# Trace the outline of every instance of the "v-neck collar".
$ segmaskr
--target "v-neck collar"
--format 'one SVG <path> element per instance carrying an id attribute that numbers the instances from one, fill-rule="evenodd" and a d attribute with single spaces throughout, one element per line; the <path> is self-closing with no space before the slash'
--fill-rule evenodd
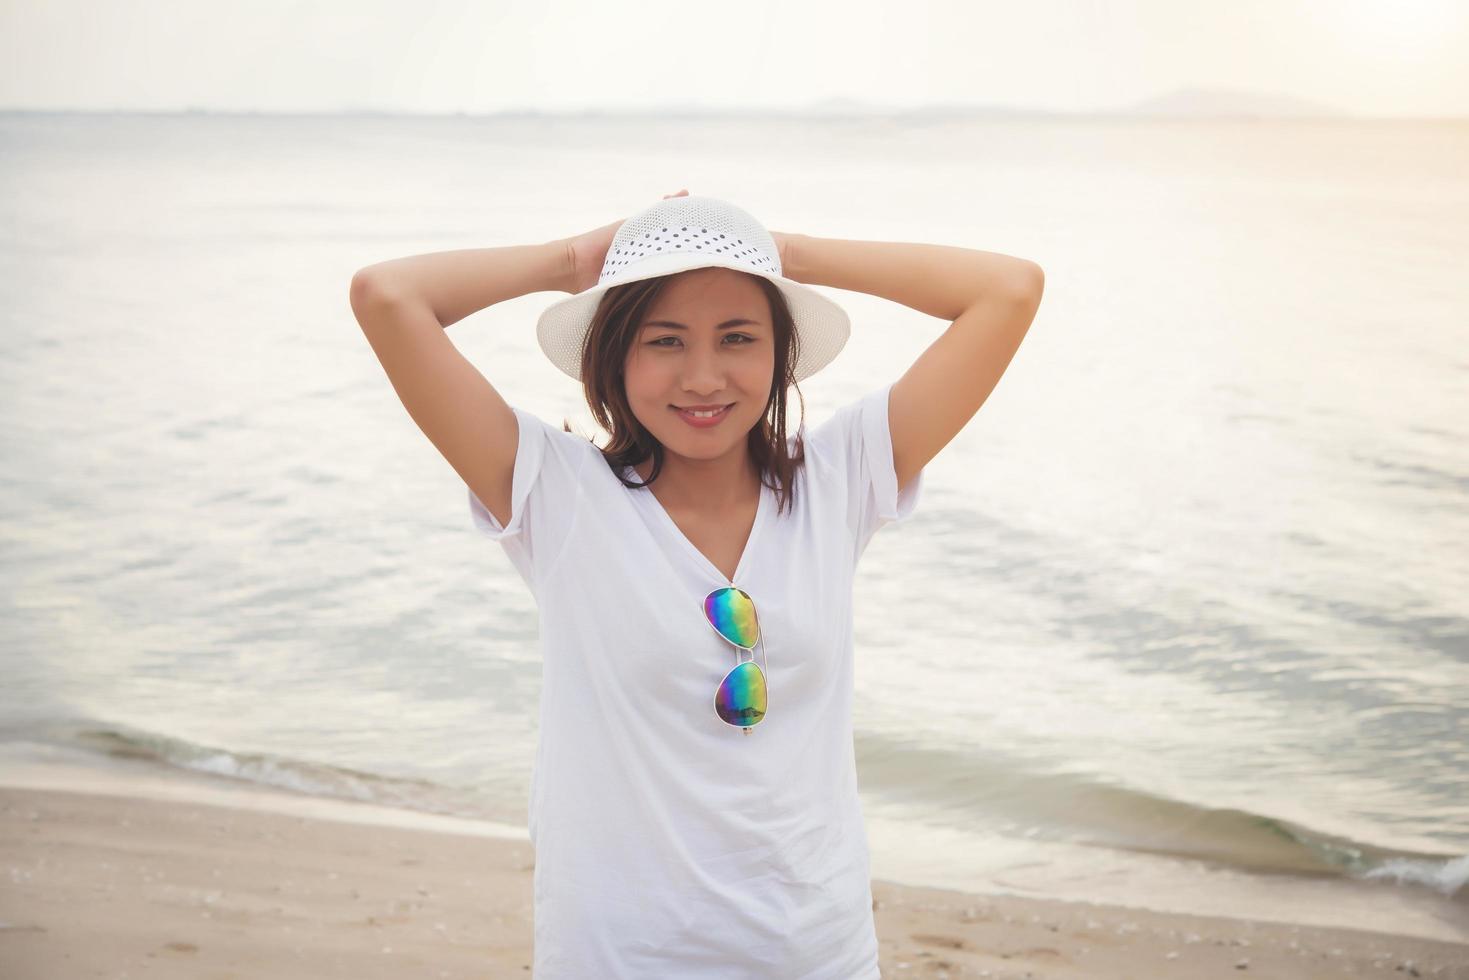
<path id="1" fill-rule="evenodd" d="M 646 497 L 645 506 L 655 513 L 657 519 L 695 560 L 719 580 L 734 585 L 745 581 L 746 569 L 766 518 L 767 498 L 771 492 L 762 479 L 755 518 L 736 567 L 733 578 L 729 578 L 687 537 L 649 488 L 627 488 L 636 497 Z M 642 478 L 630 466 L 625 471 L 637 480 Z"/>

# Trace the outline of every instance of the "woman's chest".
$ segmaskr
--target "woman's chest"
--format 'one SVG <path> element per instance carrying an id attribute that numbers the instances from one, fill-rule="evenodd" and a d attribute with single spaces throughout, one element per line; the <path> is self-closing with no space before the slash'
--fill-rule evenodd
<path id="1" fill-rule="evenodd" d="M 681 512 L 671 509 L 667 511 L 669 519 L 680 536 L 727 580 L 733 581 L 740 568 L 741 560 L 750 542 L 758 514 L 756 506 L 752 505 L 742 510 L 719 517 Z"/>
<path id="2" fill-rule="evenodd" d="M 753 658 L 769 675 L 772 696 L 798 699 L 819 692 L 844 674 L 850 654 L 852 564 L 845 532 L 822 526 L 800 510 L 767 517 L 754 535 L 749 527 L 721 528 L 690 522 L 679 531 L 684 540 L 678 540 L 671 522 L 645 521 L 643 511 L 631 506 L 612 520 L 580 523 L 574 556 L 562 563 L 541 603 L 543 620 L 558 620 L 554 630 L 580 622 L 590 634 L 562 646 L 587 661 L 582 668 L 643 693 L 706 707 L 722 677 L 740 661 Z M 745 652 L 725 639 L 707 618 L 704 598 L 732 583 L 753 600 L 760 639 L 753 652 Z"/>

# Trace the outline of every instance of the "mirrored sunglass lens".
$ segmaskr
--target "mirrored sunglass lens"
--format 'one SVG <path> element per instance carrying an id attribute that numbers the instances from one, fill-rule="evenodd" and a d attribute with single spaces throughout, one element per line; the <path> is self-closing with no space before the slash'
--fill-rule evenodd
<path id="1" fill-rule="evenodd" d="M 728 587 L 711 592 L 705 599 L 705 611 L 711 623 L 728 641 L 747 649 L 752 649 L 760 638 L 754 604 L 750 596 L 738 588 Z"/>
<path id="2" fill-rule="evenodd" d="M 721 719 L 730 724 L 748 727 L 760 721 L 766 713 L 767 695 L 764 675 L 752 660 L 739 664 L 728 673 L 716 692 L 715 709 Z"/>

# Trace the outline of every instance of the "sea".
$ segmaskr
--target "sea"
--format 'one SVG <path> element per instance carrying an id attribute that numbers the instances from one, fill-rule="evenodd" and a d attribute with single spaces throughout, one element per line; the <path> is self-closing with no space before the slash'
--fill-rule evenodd
<path id="1" fill-rule="evenodd" d="M 415 253 L 553 241 L 619 220 L 682 188 L 736 202 L 774 230 L 815 236 L 947 244 L 1025 257 L 1046 270 L 1045 299 L 1015 358 L 973 421 L 929 463 L 914 516 L 876 534 L 856 580 L 855 750 L 875 878 L 958 889 L 1377 929 L 1469 942 L 1469 121 L 1043 116 L 469 116 L 2 113 L 0 125 L 0 784 L 56 761 L 257 786 L 522 829 L 526 821 L 541 675 L 536 605 L 500 547 L 473 530 L 463 484 L 404 411 L 348 307 L 349 280 L 363 265 Z M 539 352 L 533 325 L 557 293 L 530 293 L 452 324 L 449 338 L 515 407 L 594 433 L 581 391 Z M 877 295 L 818 286 L 852 315 L 848 347 L 791 400 L 790 430 L 897 378 L 948 324 Z"/>

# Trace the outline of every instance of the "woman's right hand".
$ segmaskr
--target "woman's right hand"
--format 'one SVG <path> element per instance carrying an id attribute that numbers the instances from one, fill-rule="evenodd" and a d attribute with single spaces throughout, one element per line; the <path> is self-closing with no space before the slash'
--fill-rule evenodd
<path id="1" fill-rule="evenodd" d="M 571 294 L 580 293 L 597 284 L 609 249 L 616 232 L 626 219 L 622 219 L 566 240 L 571 260 L 571 269 L 567 289 Z M 686 188 L 672 194 L 664 195 L 663 199 L 689 195 Z"/>

